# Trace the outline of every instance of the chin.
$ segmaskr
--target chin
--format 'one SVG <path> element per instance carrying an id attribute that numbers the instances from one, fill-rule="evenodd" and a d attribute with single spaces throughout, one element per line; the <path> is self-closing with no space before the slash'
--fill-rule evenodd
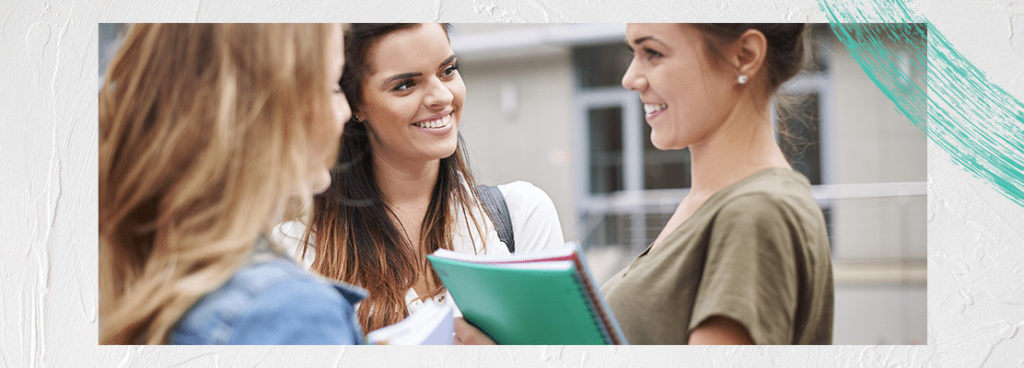
<path id="1" fill-rule="evenodd" d="M 678 134 L 673 135 L 671 134 L 657 134 L 657 131 L 652 131 L 650 138 L 653 146 L 659 150 L 664 151 L 685 149 L 692 143 L 692 139 L 686 135 L 681 136 Z"/>
<path id="2" fill-rule="evenodd" d="M 331 181 L 330 173 L 325 170 L 322 172 L 317 174 L 310 184 L 310 190 L 312 195 L 316 195 L 324 192 L 330 187 Z"/>
<path id="3" fill-rule="evenodd" d="M 442 159 L 450 157 L 454 155 L 458 146 L 453 145 L 449 147 L 440 148 L 431 152 L 431 157 L 438 159 Z"/>
<path id="4" fill-rule="evenodd" d="M 452 134 L 450 138 L 448 137 L 437 147 L 436 152 L 438 158 L 446 158 L 452 156 L 456 151 L 458 147 L 458 139 L 457 134 Z"/>
<path id="5" fill-rule="evenodd" d="M 669 150 L 680 149 L 675 147 L 674 146 L 671 140 L 652 134 L 650 138 L 653 146 L 659 150 L 664 151 Z"/>

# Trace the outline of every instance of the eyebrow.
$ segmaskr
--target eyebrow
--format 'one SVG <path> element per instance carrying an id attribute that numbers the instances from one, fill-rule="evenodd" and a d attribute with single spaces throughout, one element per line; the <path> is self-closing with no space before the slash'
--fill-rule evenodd
<path id="1" fill-rule="evenodd" d="M 439 66 L 439 68 L 443 67 L 448 64 L 452 62 L 456 57 L 457 56 L 453 54 L 443 61 Z"/>
<path id="2" fill-rule="evenodd" d="M 387 84 L 397 80 L 399 80 L 416 77 L 422 76 L 422 73 L 400 73 L 402 74 L 397 74 L 392 76 L 385 79 L 384 84 Z"/>
<path id="3" fill-rule="evenodd" d="M 639 37 L 633 40 L 633 44 L 635 45 L 639 45 L 647 41 L 653 41 L 663 45 L 665 45 L 664 43 L 657 39 L 653 36 L 648 35 L 648 36 Z"/>
<path id="4" fill-rule="evenodd" d="M 397 74 L 389 77 L 385 79 L 384 84 L 392 83 L 393 81 L 422 76 L 422 73 L 400 73 L 402 74 Z M 453 54 L 444 60 L 443 62 L 439 64 L 439 68 L 443 67 L 451 63 L 457 56 Z"/>

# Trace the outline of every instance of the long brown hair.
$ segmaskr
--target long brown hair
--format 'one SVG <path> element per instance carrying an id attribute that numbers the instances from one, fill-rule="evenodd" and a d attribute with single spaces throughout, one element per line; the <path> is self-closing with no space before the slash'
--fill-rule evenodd
<path id="1" fill-rule="evenodd" d="M 370 295 L 359 307 L 358 318 L 365 332 L 395 323 L 408 315 L 404 296 L 422 274 L 431 279 L 436 288 L 420 298 L 434 297 L 445 291 L 426 259 L 426 255 L 440 248 L 452 250 L 452 239 L 459 213 L 463 214 L 468 230 L 471 223 L 483 239 L 477 208 L 480 203 L 473 189 L 475 184 L 463 151 L 465 146 L 460 135 L 456 151 L 452 155 L 440 160 L 440 170 L 419 235 L 420 249 L 414 250 L 400 228 L 397 216 L 383 200 L 374 174 L 373 157 L 366 124 L 355 123 L 354 118 L 346 124 L 330 189 L 315 197 L 313 215 L 299 244 L 314 244 L 316 253 L 311 269 L 330 278 L 359 285 L 368 290 Z M 342 80 L 342 88 L 352 106 L 362 106 L 361 83 L 370 71 L 367 55 L 369 49 L 382 37 L 392 32 L 421 25 L 406 24 L 354 24 L 346 35 L 345 46 L 346 65 Z"/>
<path id="2" fill-rule="evenodd" d="M 259 24 L 140 24 L 132 26 L 107 72 L 99 96 L 99 249 L 100 343 L 107 344 L 166 343 L 170 329 L 199 298 L 220 286 L 241 267 L 259 234 L 266 232 L 273 219 L 296 198 L 310 200 L 307 180 L 318 167 L 311 167 L 312 147 L 337 147 L 335 124 L 326 82 L 327 44 L 337 28 L 331 25 Z M 338 151 L 327 149 L 330 158 Z"/>

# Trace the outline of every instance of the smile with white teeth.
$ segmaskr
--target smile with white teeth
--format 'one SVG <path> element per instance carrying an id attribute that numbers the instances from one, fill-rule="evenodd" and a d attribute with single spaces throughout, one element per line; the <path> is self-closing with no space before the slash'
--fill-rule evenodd
<path id="1" fill-rule="evenodd" d="M 445 115 L 438 119 L 427 121 L 414 123 L 413 125 L 423 128 L 432 129 L 439 129 L 447 127 L 451 122 L 452 116 L 450 113 Z"/>
<path id="2" fill-rule="evenodd" d="M 663 110 L 667 108 L 667 104 L 644 104 L 644 110 L 647 115 Z"/>

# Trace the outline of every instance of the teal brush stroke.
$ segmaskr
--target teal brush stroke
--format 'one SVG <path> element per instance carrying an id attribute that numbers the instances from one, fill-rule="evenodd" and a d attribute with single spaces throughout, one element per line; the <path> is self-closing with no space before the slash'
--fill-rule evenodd
<path id="1" fill-rule="evenodd" d="M 847 2 L 820 0 L 820 6 L 830 20 L 833 31 L 876 85 L 914 125 L 924 129 L 929 138 L 952 156 L 953 160 L 970 173 L 992 184 L 999 192 L 1019 205 L 1024 206 L 1024 104 L 993 83 L 961 54 L 932 24 L 909 9 L 903 1 L 861 1 Z"/>

